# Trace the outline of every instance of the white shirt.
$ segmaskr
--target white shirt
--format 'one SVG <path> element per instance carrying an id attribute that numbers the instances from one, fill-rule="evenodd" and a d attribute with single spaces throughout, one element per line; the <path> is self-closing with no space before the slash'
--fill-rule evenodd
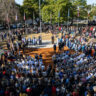
<path id="1" fill-rule="evenodd" d="M 33 70 L 32 73 L 33 74 L 35 75 L 36 74 L 36 70 Z"/>
<path id="2" fill-rule="evenodd" d="M 45 68 L 44 64 L 43 66 L 42 64 L 41 69 L 44 70 Z"/>
<path id="3" fill-rule="evenodd" d="M 24 64 L 25 64 L 25 61 L 23 59 L 21 63 Z"/>
<path id="4" fill-rule="evenodd" d="M 31 40 L 31 38 L 28 38 L 29 43 Z"/>
<path id="5" fill-rule="evenodd" d="M 38 61 L 35 61 L 35 65 L 39 64 L 38 63 Z"/>
<path id="6" fill-rule="evenodd" d="M 42 72 L 43 76 L 47 76 L 46 72 L 44 71 Z"/>
<path id="7" fill-rule="evenodd" d="M 42 65 L 44 63 L 41 61 L 39 61 L 39 65 Z"/>

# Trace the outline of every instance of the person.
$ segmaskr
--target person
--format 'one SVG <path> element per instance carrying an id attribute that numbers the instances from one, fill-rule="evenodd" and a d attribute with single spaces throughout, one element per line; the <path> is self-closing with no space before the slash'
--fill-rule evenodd
<path id="1" fill-rule="evenodd" d="M 56 44 L 54 44 L 53 47 L 55 54 L 56 52 Z"/>
<path id="2" fill-rule="evenodd" d="M 40 53 L 39 58 L 42 59 L 42 54 L 41 55 Z"/>
<path id="3" fill-rule="evenodd" d="M 29 36 L 28 41 L 29 46 L 31 43 L 31 38 Z"/>
<path id="4" fill-rule="evenodd" d="M 35 36 L 33 39 L 33 45 L 35 45 Z"/>
<path id="5" fill-rule="evenodd" d="M 7 45 L 8 51 L 10 49 L 10 45 L 8 41 L 7 43 Z"/>
<path id="6" fill-rule="evenodd" d="M 18 40 L 21 40 L 22 37 L 20 33 L 18 36 Z"/>
<path id="7" fill-rule="evenodd" d="M 38 60 L 38 54 L 35 54 L 35 59 Z"/>
<path id="8" fill-rule="evenodd" d="M 61 43 L 59 43 L 59 51 L 61 51 L 61 47 L 62 49 Z"/>
<path id="9" fill-rule="evenodd" d="M 42 43 L 42 37 L 40 36 L 38 37 L 39 43 L 40 46 Z"/>
<path id="10" fill-rule="evenodd" d="M 11 43 L 9 41 L 10 47 L 9 51 L 6 55 L 6 53 L 4 53 L 3 57 L 0 58 L 0 96 L 19 96 L 23 95 L 30 96 L 71 96 L 87 96 L 87 95 L 91 96 L 95 96 L 96 94 L 96 60 L 89 54 L 91 54 L 91 48 L 90 48 L 87 50 L 85 45 L 84 52 L 87 51 L 88 55 L 90 55 L 90 58 L 87 57 L 85 53 L 78 53 L 80 52 L 78 51 L 76 52 L 71 54 L 71 52 L 64 51 L 64 52 L 57 54 L 57 53 L 54 55 L 52 57 L 53 63 L 52 61 L 50 65 L 49 63 L 46 69 L 46 63 L 42 62 L 44 61 L 41 55 L 40 58 L 37 53 L 35 57 L 34 55 L 34 58 L 29 55 L 25 55 L 20 53 L 16 56 L 13 51 L 16 51 L 14 50 L 10 50 L 11 49 Z M 15 57 L 18 57 L 18 59 L 14 61 L 15 60 L 10 60 L 10 62 L 8 56 L 11 59 Z M 75 41 L 71 42 L 76 46 L 78 45 L 78 41 L 74 42 Z M 53 66 L 49 66 L 54 63 L 54 65 Z M 12 45 L 13 47 L 16 47 Z M 70 52 L 70 54 L 68 54 L 69 52 Z M 23 41 L 22 44 L 24 43 Z M 81 47 L 83 46 L 82 44 Z M 93 46 L 92 44 L 91 47 Z M 75 51 L 75 46 L 74 49 Z"/>
<path id="11" fill-rule="evenodd" d="M 51 37 L 52 41 L 52 44 L 54 44 L 54 36 Z"/>

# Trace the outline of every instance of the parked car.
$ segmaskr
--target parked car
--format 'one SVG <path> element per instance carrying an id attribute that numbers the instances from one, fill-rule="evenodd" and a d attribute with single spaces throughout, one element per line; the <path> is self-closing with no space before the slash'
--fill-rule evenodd
<path id="1" fill-rule="evenodd" d="M 0 30 L 1 30 L 5 29 L 3 25 L 0 25 Z"/>
<path id="2" fill-rule="evenodd" d="M 17 26 L 17 28 L 22 28 L 24 26 L 20 23 L 18 23 Z"/>
<path id="3" fill-rule="evenodd" d="M 10 29 L 16 29 L 17 27 L 17 25 L 15 24 L 11 24 L 10 27 Z"/>

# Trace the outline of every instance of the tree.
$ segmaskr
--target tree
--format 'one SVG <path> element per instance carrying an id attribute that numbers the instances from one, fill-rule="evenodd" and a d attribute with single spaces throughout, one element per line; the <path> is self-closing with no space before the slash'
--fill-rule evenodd
<path id="1" fill-rule="evenodd" d="M 77 13 L 78 15 L 77 9 L 78 5 L 80 10 L 79 9 L 80 14 L 79 18 L 81 19 L 85 19 L 87 16 L 87 9 L 86 11 L 87 5 L 86 0 L 40 0 L 41 2 L 41 11 L 42 21 L 46 22 L 50 22 L 51 20 L 51 23 L 55 23 L 59 22 L 63 23 L 62 22 L 70 20 L 73 21 L 74 18 L 78 18 Z M 34 13 L 36 18 L 39 17 L 39 0 L 24 0 L 23 6 L 24 10 L 24 11 L 26 14 L 28 18 L 33 18 L 33 13 Z M 70 15 L 68 19 L 68 16 L 68 10 L 70 10 Z"/>
<path id="2" fill-rule="evenodd" d="M 52 19 L 52 23 L 63 22 L 68 20 L 68 9 L 71 9 L 72 5 L 73 4 L 69 1 L 71 0 L 56 0 L 58 1 L 54 0 L 56 1 L 52 0 L 46 0 L 47 3 L 48 1 L 47 5 L 45 5 L 42 9 L 44 13 L 43 16 L 43 18 L 44 16 L 43 21 L 49 22 L 47 21 L 51 21 L 49 20 Z M 71 10 L 70 11 L 72 14 Z"/>
<path id="3" fill-rule="evenodd" d="M 39 15 L 39 4 L 38 0 L 24 0 L 23 5 L 24 11 L 26 14 L 27 18 L 33 18 L 33 12 L 37 18 Z"/>
<path id="4" fill-rule="evenodd" d="M 17 8 L 14 0 L 0 0 L 0 20 L 4 22 L 8 21 L 7 20 L 8 18 L 10 23 L 14 21 L 15 19 L 16 13 L 18 13 L 18 8 Z"/>
<path id="5" fill-rule="evenodd" d="M 74 10 L 74 18 L 78 18 L 78 14 L 77 16 L 78 12 L 78 6 L 79 8 L 79 16 L 80 14 L 79 19 L 84 19 L 88 16 L 87 13 L 87 9 L 86 11 L 87 5 L 87 4 L 86 0 L 71 0 L 73 1 L 72 4 L 74 8 L 73 12 Z"/>
<path id="6" fill-rule="evenodd" d="M 96 5 L 92 5 L 90 9 L 88 10 L 90 10 L 89 19 L 92 20 L 93 20 L 93 16 L 96 16 Z"/>

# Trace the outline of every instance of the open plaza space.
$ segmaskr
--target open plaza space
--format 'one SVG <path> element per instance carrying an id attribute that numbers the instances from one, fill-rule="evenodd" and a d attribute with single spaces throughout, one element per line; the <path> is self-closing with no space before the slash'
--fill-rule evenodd
<path id="1" fill-rule="evenodd" d="M 0 96 L 96 96 L 96 4 L 95 0 L 81 0 L 0 0 Z"/>

